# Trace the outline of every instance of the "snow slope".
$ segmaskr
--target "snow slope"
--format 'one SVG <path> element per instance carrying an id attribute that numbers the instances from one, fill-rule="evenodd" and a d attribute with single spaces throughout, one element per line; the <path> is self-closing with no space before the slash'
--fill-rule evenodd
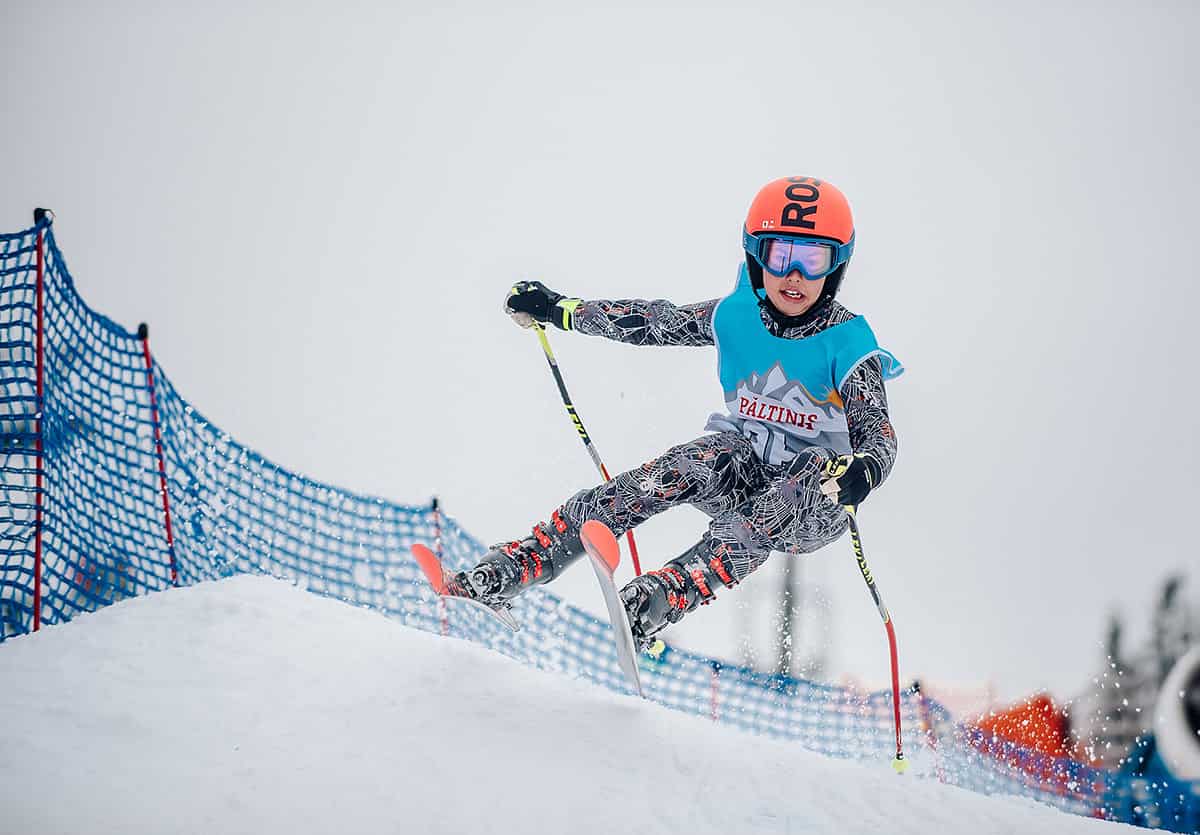
<path id="1" fill-rule="evenodd" d="M 1073 816 L 1021 799 L 991 798 L 893 773 L 887 762 L 871 765 L 834 760 L 524 666 L 474 645 L 413 630 L 368 611 L 313 595 L 273 579 L 246 576 L 137 598 L 0 646 L 0 833 L 454 833 L 483 831 L 533 833 L 864 833 L 1064 833 L 1113 831 L 1116 825 Z"/>

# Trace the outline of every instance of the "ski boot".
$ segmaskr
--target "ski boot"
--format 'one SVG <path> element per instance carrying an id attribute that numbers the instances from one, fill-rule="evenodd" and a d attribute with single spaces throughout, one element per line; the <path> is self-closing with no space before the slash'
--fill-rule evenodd
<path id="1" fill-rule="evenodd" d="M 491 606 L 504 604 L 531 586 L 549 582 L 584 553 L 578 527 L 563 519 L 560 508 L 553 513 L 549 524 L 539 523 L 535 525 L 530 536 L 519 542 L 512 542 L 493 546 L 473 569 L 457 574 L 455 579 L 471 592 L 473 597 Z"/>
<path id="2" fill-rule="evenodd" d="M 664 565 L 661 569 L 638 576 L 621 589 L 620 596 L 625 606 L 634 640 L 639 651 L 647 651 L 656 641 L 655 635 L 663 629 L 680 621 L 686 613 L 715 599 L 714 589 L 718 587 L 731 587 L 736 584 L 720 558 L 713 555 L 710 543 L 703 539 L 680 556 Z"/>

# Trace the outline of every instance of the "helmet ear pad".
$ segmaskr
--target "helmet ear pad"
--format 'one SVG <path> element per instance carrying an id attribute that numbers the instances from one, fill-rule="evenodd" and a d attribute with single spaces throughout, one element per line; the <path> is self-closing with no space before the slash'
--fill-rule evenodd
<path id="1" fill-rule="evenodd" d="M 821 297 L 822 299 L 835 297 L 839 289 L 849 262 L 848 259 L 826 277 Z M 761 299 L 759 292 L 764 290 L 763 268 L 752 255 L 747 252 L 745 256 L 747 270 L 752 288 L 757 296 Z"/>
<path id="2" fill-rule="evenodd" d="M 749 252 L 745 252 L 745 260 L 751 285 L 756 294 L 764 289 L 763 268 Z"/>
<path id="3" fill-rule="evenodd" d="M 846 270 L 848 266 L 849 260 L 847 260 L 831 273 L 827 276 L 823 290 L 822 295 L 829 298 L 834 298 L 839 290 Z"/>

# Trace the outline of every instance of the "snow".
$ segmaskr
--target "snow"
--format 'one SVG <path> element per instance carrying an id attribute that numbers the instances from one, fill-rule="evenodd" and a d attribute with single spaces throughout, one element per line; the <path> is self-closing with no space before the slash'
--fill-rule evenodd
<path id="1" fill-rule="evenodd" d="M 270 578 L 245 576 L 138 597 L 0 646 L 0 833 L 54 833 L 453 833 L 483 831 L 534 833 L 864 833 L 1062 833 L 1112 831 L 1115 824 L 1077 817 L 1019 798 L 990 798 L 891 771 L 889 765 L 834 760 L 520 664 L 475 645 L 413 630 L 371 611 L 323 598 Z"/>

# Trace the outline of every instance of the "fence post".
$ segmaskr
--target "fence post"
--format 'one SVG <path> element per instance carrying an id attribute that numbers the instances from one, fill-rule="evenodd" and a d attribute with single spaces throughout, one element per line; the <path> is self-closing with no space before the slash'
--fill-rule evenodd
<path id="1" fill-rule="evenodd" d="M 42 602 L 42 540 L 43 518 L 44 448 L 43 438 L 44 384 L 44 240 L 47 210 L 38 208 L 34 210 L 34 221 L 37 228 L 36 253 L 36 364 L 35 439 L 36 470 L 35 479 L 35 539 L 34 574 L 33 632 L 39 631 Z"/>
<path id="2" fill-rule="evenodd" d="M 927 698 L 919 680 L 914 680 L 910 690 L 916 695 L 921 719 L 920 723 L 924 728 L 927 742 L 931 748 L 935 763 L 935 769 L 939 782 L 946 783 L 946 775 L 941 762 L 937 732 Z"/>
<path id="3" fill-rule="evenodd" d="M 710 686 L 710 719 L 715 722 L 719 719 L 719 684 L 721 664 L 716 659 L 710 662 L 711 671 Z"/>
<path id="4" fill-rule="evenodd" d="M 439 497 L 433 496 L 430 504 L 434 522 L 434 551 L 440 564 L 443 560 L 442 527 Z M 438 594 L 441 634 L 444 636 L 448 635 L 449 629 L 448 613 L 444 597 Z"/>
<path id="5" fill-rule="evenodd" d="M 146 373 L 160 481 L 160 489 L 165 520 L 165 527 L 170 565 L 171 580 L 173 587 L 179 585 L 169 504 L 168 489 L 160 423 L 157 405 L 153 364 L 148 342 L 148 325 L 144 322 L 138 326 L 137 338 L 141 341 L 146 369 Z"/>

